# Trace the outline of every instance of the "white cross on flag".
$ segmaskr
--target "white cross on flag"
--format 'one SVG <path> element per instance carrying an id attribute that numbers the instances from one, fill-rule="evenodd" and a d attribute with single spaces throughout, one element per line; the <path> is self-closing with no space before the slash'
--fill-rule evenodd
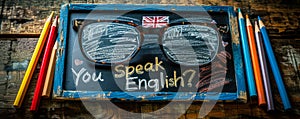
<path id="1" fill-rule="evenodd" d="M 167 25 L 169 22 L 169 16 L 143 16 L 142 22 L 142 26 L 145 28 L 161 28 L 165 26 L 167 26 Z"/>

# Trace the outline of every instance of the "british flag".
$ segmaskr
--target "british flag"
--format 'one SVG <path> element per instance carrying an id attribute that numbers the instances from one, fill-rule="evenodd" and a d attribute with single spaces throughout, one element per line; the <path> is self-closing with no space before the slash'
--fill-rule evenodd
<path id="1" fill-rule="evenodd" d="M 142 26 L 145 28 L 161 28 L 165 26 L 167 26 L 167 25 L 169 22 L 169 16 L 143 16 L 142 22 Z"/>

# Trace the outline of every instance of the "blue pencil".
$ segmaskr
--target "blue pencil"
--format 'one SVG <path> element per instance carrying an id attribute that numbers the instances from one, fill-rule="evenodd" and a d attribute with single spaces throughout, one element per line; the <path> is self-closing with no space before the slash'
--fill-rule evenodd
<path id="1" fill-rule="evenodd" d="M 274 55 L 274 53 L 272 49 L 270 41 L 265 27 L 262 21 L 258 15 L 259 24 L 263 39 L 266 52 L 268 59 L 269 62 L 275 79 L 276 83 L 278 87 L 279 92 L 284 106 L 285 111 L 286 110 L 291 108 L 291 106 L 286 92 L 285 87 L 283 83 L 282 79 L 277 63 L 276 59 Z"/>
<path id="2" fill-rule="evenodd" d="M 238 10 L 238 15 L 239 27 L 241 39 L 242 46 L 245 65 L 247 80 L 249 91 L 251 97 L 253 96 L 257 96 L 256 87 L 254 82 L 254 78 L 252 64 L 250 54 L 248 41 L 246 31 L 245 22 L 242 14 L 240 8 Z"/>

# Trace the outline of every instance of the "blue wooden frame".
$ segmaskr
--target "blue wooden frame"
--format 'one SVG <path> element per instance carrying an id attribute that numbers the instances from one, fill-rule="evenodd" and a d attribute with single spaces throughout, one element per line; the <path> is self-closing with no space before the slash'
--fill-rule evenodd
<path id="1" fill-rule="evenodd" d="M 59 44 L 54 80 L 53 89 L 53 98 L 58 99 L 78 99 L 82 98 L 95 99 L 110 99 L 115 98 L 119 99 L 140 101 L 147 100 L 151 101 L 156 100 L 238 100 L 243 102 L 247 102 L 247 95 L 246 91 L 243 65 L 240 42 L 239 41 L 239 35 L 237 23 L 237 17 L 234 11 L 233 7 L 227 6 L 188 6 L 162 5 L 146 5 L 114 4 L 66 4 L 62 5 L 60 13 L 60 23 L 59 32 L 57 40 Z M 198 11 L 204 8 L 205 10 L 212 11 L 223 11 L 228 13 L 232 38 L 232 46 L 235 72 L 237 91 L 236 93 L 222 93 L 218 96 L 206 96 L 209 95 L 216 95 L 215 93 L 179 92 L 123 92 L 101 91 L 82 91 L 64 90 L 63 88 L 65 60 L 66 53 L 68 26 L 70 23 L 68 22 L 69 16 L 70 11 L 75 10 L 129 10 L 147 8 L 158 8 L 164 10 L 175 11 Z M 125 95 L 130 93 L 137 95 L 141 95 L 140 97 L 136 98 Z"/>

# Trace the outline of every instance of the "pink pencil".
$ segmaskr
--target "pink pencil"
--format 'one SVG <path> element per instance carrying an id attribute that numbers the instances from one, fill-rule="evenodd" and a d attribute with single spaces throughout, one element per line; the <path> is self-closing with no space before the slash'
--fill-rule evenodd
<path id="1" fill-rule="evenodd" d="M 30 110 L 33 111 L 37 111 L 40 101 L 42 90 L 44 84 L 46 73 L 48 66 L 51 53 L 53 47 L 57 34 L 57 23 L 58 18 L 57 15 L 51 27 L 50 33 L 48 39 L 47 38 L 47 43 L 41 66 L 39 76 L 38 78 L 36 87 Z"/>

